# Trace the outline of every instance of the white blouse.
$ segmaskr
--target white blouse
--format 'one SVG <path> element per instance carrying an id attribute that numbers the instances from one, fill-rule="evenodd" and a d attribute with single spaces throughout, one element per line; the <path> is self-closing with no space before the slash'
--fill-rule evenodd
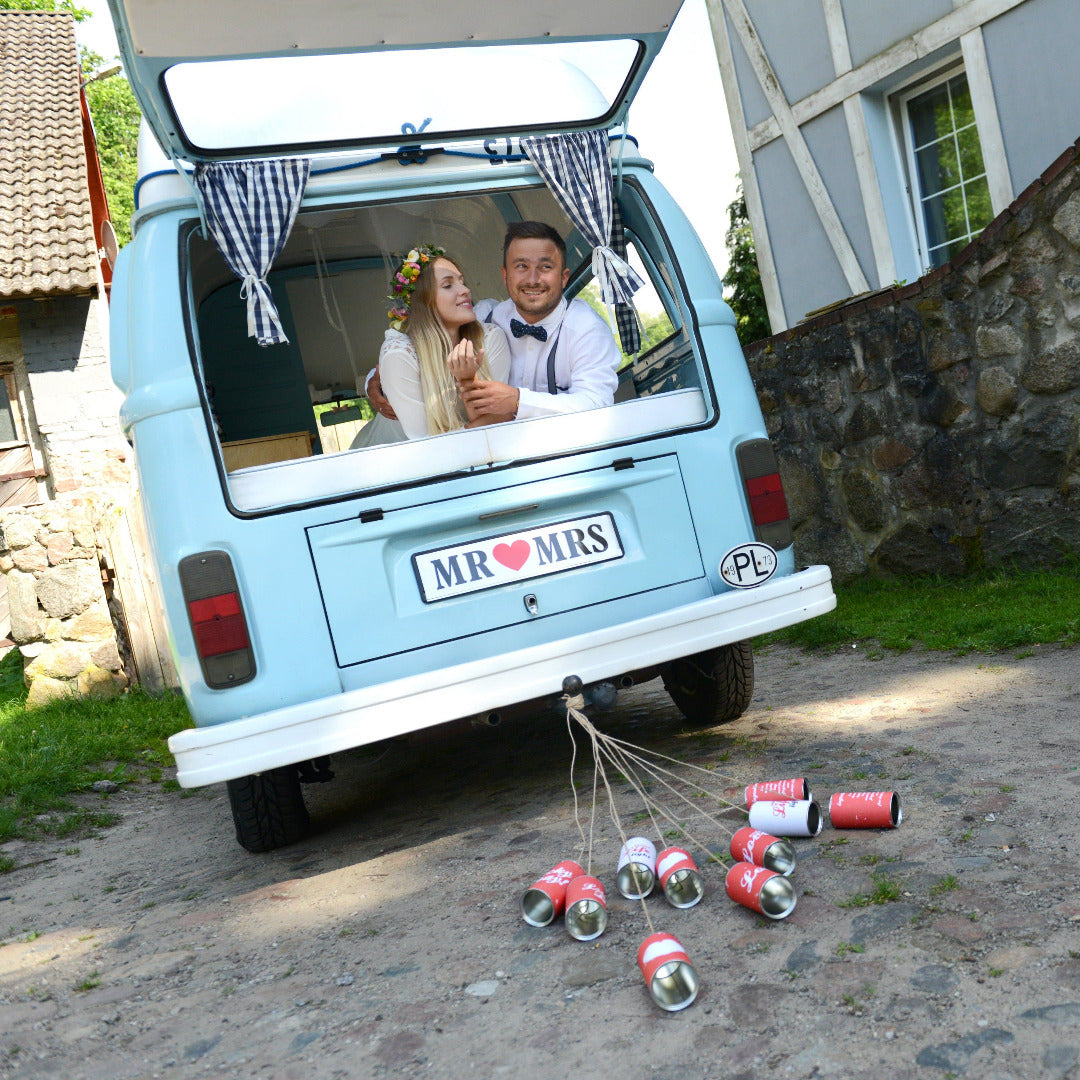
<path id="1" fill-rule="evenodd" d="M 418 355 L 407 334 L 393 329 L 387 329 L 381 348 L 378 363 L 382 388 L 409 439 L 428 437 L 429 431 L 421 384 Z M 484 350 L 493 381 L 507 382 L 510 366 L 510 351 L 506 336 L 501 329 L 493 324 L 482 324 L 484 332 Z"/>

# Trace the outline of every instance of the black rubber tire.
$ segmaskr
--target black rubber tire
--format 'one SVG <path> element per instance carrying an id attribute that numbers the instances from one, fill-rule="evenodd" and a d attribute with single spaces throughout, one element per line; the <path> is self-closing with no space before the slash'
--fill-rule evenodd
<path id="1" fill-rule="evenodd" d="M 735 720 L 745 712 L 751 702 L 754 686 L 754 664 L 751 642 L 740 641 L 675 661 L 663 667 L 662 676 L 665 688 L 687 722 L 695 726 L 720 724 Z"/>
<path id="2" fill-rule="evenodd" d="M 246 850 L 255 853 L 267 852 L 300 840 L 308 831 L 310 820 L 304 801 L 297 766 L 287 766 L 228 781 L 227 785 L 237 840 Z"/>

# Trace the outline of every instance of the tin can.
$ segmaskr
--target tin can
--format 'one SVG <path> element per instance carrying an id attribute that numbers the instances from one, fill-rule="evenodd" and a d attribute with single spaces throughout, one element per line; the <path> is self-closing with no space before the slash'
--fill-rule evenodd
<path id="1" fill-rule="evenodd" d="M 746 862 L 738 862 L 728 872 L 725 883 L 726 890 L 731 899 L 774 920 L 785 918 L 795 907 L 797 898 L 791 880 L 769 869 Z"/>
<path id="2" fill-rule="evenodd" d="M 651 841 L 643 837 L 635 837 L 627 840 L 620 852 L 616 880 L 619 891 L 625 898 L 633 900 L 642 899 L 651 892 L 655 881 L 656 859 L 656 847 Z"/>
<path id="3" fill-rule="evenodd" d="M 829 805 L 829 815 L 832 826 L 839 829 L 862 828 L 895 828 L 902 822 L 902 809 L 898 792 L 855 792 L 832 794 Z"/>
<path id="4" fill-rule="evenodd" d="M 704 888 L 702 877 L 689 853 L 684 849 L 676 847 L 668 847 L 657 856 L 657 875 L 665 897 L 672 906 L 681 909 L 689 908 L 697 904 L 703 896 Z"/>
<path id="5" fill-rule="evenodd" d="M 749 824 L 753 828 L 769 832 L 777 836 L 815 836 L 820 833 L 823 821 L 819 806 L 814 800 L 765 800 L 756 802 L 749 808 Z"/>
<path id="6" fill-rule="evenodd" d="M 521 901 L 521 909 L 523 917 L 528 924 L 535 927 L 547 926 L 564 911 L 567 886 L 573 879 L 584 874 L 583 868 L 573 860 L 566 860 L 556 865 L 531 886 L 523 895 Z"/>
<path id="7" fill-rule="evenodd" d="M 757 801 L 768 800 L 809 800 L 813 798 L 806 778 L 794 778 L 790 779 L 759 782 L 745 787 L 745 800 L 748 807 Z"/>
<path id="8" fill-rule="evenodd" d="M 794 847 L 789 840 L 749 827 L 744 827 L 736 832 L 731 840 L 730 853 L 734 859 L 765 867 L 786 877 L 790 877 L 796 865 L 796 859 Z"/>
<path id="9" fill-rule="evenodd" d="M 586 875 L 580 875 L 572 880 L 567 887 L 565 899 L 565 921 L 566 929 L 573 938 L 580 941 L 590 941 L 601 935 L 606 928 L 607 920 L 606 895 L 602 884 L 597 878 Z"/>
<path id="10" fill-rule="evenodd" d="M 696 999 L 699 986 L 697 974 L 681 944 L 670 934 L 659 932 L 651 935 L 644 940 L 638 950 L 638 963 L 652 998 L 661 1009 L 674 1012 L 687 1007 Z"/>

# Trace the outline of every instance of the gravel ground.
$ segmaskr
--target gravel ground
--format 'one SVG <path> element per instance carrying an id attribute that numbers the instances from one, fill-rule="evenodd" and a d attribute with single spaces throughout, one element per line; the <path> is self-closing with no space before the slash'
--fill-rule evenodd
<path id="1" fill-rule="evenodd" d="M 223 788 L 178 795 L 149 784 L 92 799 L 121 815 L 119 824 L 91 839 L 6 844 L 16 868 L 0 880 L 0 1076 L 74 1079 L 220 1076 L 290 1078 L 462 1077 L 801 1078 L 1080 1077 L 1080 754 L 1080 666 L 1076 652 L 1045 647 L 1025 656 L 876 655 L 861 648 L 818 656 L 778 647 L 757 656 L 757 688 L 751 709 L 736 724 L 686 731 L 658 682 L 627 691 L 601 723 L 610 734 L 712 771 L 729 798 L 754 780 L 806 775 L 823 807 L 832 791 L 894 789 L 903 798 L 904 823 L 889 831 L 836 831 L 796 842 L 798 904 L 788 919 L 773 923 L 727 899 L 720 865 L 705 865 L 706 895 L 696 908 L 679 912 L 654 894 L 642 909 L 613 890 L 619 838 L 603 804 L 595 820 L 594 869 L 609 890 L 609 929 L 593 943 L 576 943 L 559 924 L 532 930 L 517 911 L 522 890 L 558 860 L 579 855 L 566 726 L 547 715 L 485 731 L 460 727 L 335 759 L 336 782 L 307 790 L 316 827 L 304 843 L 258 857 L 235 846 Z M 683 1012 L 664 1013 L 651 1003 L 634 957 L 651 924 L 680 938 L 700 976 L 700 996 Z M 620 811 L 629 826 L 641 806 L 625 783 L 614 782 Z M 690 831 L 716 849 L 727 846 L 722 826 L 696 822 Z M 579 797 L 586 830 L 591 780 L 579 755 Z"/>

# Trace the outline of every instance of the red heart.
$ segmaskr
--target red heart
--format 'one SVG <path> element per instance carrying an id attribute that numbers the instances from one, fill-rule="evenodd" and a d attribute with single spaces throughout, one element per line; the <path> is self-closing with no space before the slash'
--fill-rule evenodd
<path id="1" fill-rule="evenodd" d="M 520 539 L 510 545 L 503 543 L 495 545 L 492 553 L 495 560 L 514 571 L 519 570 L 529 558 L 531 553 L 530 545 L 527 541 Z"/>

